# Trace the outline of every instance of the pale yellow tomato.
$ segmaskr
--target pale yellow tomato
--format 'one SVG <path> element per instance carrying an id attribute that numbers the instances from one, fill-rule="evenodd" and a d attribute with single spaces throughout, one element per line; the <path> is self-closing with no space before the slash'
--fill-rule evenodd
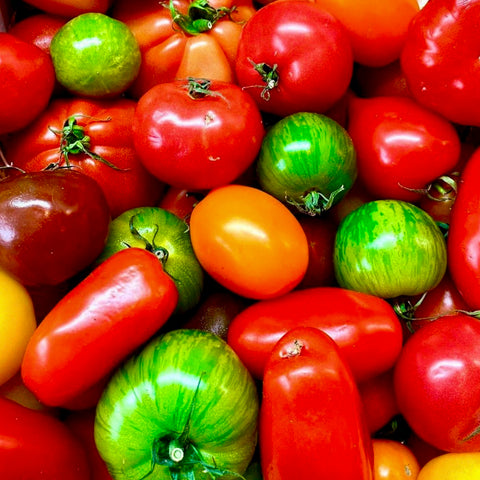
<path id="1" fill-rule="evenodd" d="M 467 453 L 448 453 L 440 455 L 432 459 L 423 466 L 419 473 L 417 480 L 480 480 L 480 452 L 469 452 Z"/>
<path id="2" fill-rule="evenodd" d="M 0 270 L 0 385 L 2 385 L 19 371 L 25 350 L 28 342 L 36 327 L 36 321 L 32 299 L 25 288 L 15 279 L 3 270 Z"/>

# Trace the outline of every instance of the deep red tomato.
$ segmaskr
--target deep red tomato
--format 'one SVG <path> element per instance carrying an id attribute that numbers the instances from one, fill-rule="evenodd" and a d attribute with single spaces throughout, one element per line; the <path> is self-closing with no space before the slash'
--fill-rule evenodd
<path id="1" fill-rule="evenodd" d="M 460 159 L 460 139 L 452 124 L 440 116 L 419 105 L 409 97 L 391 96 L 392 97 L 354 98 L 350 100 L 348 131 L 352 138 L 357 154 L 358 177 L 364 186 L 375 196 L 412 202 L 419 200 L 427 186 L 438 177 L 452 170 Z"/>
<path id="2" fill-rule="evenodd" d="M 2 99 L 0 106 L 0 135 L 13 132 L 25 127 L 30 123 L 46 108 L 54 89 L 55 83 L 55 73 L 52 61 L 48 54 L 35 45 L 22 40 L 8 33 L 0 32 L 0 88 Z"/>
<path id="3" fill-rule="evenodd" d="M 202 195 L 193 193 L 181 188 L 170 186 L 168 186 L 158 203 L 158 207 L 162 208 L 176 215 L 187 223 L 189 223 L 191 214 L 194 207 L 202 197 Z"/>
<path id="4" fill-rule="evenodd" d="M 480 71 L 478 64 L 479 43 L 478 38 L 478 20 L 480 13 L 480 0 L 429 0 L 414 18 L 410 26 L 401 55 L 401 64 L 410 90 L 415 98 L 426 107 L 439 113 L 455 123 L 480 126 L 480 90 L 478 86 L 480 79 Z"/>
<path id="5" fill-rule="evenodd" d="M 111 100 L 99 100 L 75 98 L 60 98 L 52 101 L 47 108 L 29 127 L 11 136 L 7 141 L 5 154 L 8 162 L 26 171 L 39 171 L 52 164 L 63 166 L 70 164 L 96 180 L 103 190 L 108 202 L 113 218 L 131 208 L 155 204 L 162 193 L 163 185 L 143 167 L 134 148 L 132 130 L 132 124 L 137 102 L 126 98 Z"/>
<path id="6" fill-rule="evenodd" d="M 65 480 L 84 480 L 90 478 L 90 470 L 85 450 L 80 442 L 63 422 L 49 414 L 26 407 L 6 398 L 0 397 L 0 475 L 3 480 L 34 479 Z"/>
<path id="7" fill-rule="evenodd" d="M 45 12 L 66 17 L 72 17 L 89 12 L 94 12 L 105 13 L 112 4 L 114 0 L 26 0 L 27 3 Z"/>
<path id="8" fill-rule="evenodd" d="M 402 350 L 395 366 L 394 377 L 394 386 L 399 410 L 415 433 L 425 441 L 439 449 L 451 452 L 471 452 L 480 450 L 480 365 L 478 361 L 480 354 L 480 321 L 462 313 L 441 318 L 427 324 L 412 335 L 407 341 Z"/>
<path id="9" fill-rule="evenodd" d="M 195 80 L 191 79 L 156 85 L 141 97 L 138 103 L 133 122 L 134 143 L 140 159 L 147 169 L 160 180 L 172 186 L 190 190 L 203 190 L 218 187 L 232 182 L 254 162 L 259 151 L 265 133 L 262 118 L 256 104 L 248 94 L 235 84 L 201 79 Z"/>
<path id="10" fill-rule="evenodd" d="M 353 70 L 353 58 L 349 37 L 343 25 L 333 15 L 314 3 L 292 0 L 274 2 L 264 6 L 253 15 L 244 27 L 240 38 L 235 66 L 238 83 L 252 95 L 262 111 L 283 116 L 296 112 L 306 111 L 320 113 L 324 113 L 343 97 L 349 86 Z"/>

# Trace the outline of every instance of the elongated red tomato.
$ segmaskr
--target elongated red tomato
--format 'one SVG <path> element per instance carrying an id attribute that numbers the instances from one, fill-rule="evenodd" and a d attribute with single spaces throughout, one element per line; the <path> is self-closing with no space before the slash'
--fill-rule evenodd
<path id="1" fill-rule="evenodd" d="M 154 254 L 140 248 L 128 248 L 113 255 L 103 262 L 65 296 L 42 321 L 28 343 L 21 370 L 24 383 L 44 404 L 52 406 L 63 406 L 88 390 L 103 379 L 129 354 L 152 336 L 167 320 L 176 306 L 178 294 L 174 281 L 164 271 L 161 263 Z"/>
<path id="2" fill-rule="evenodd" d="M 318 328 L 332 337 L 340 348 L 358 381 L 365 380 L 390 369 L 394 364 L 401 350 L 402 344 L 402 327 L 391 305 L 379 297 L 336 287 L 319 287 L 293 291 L 278 298 L 259 301 L 248 307 L 235 317 L 229 326 L 228 341 L 255 378 L 262 378 L 266 362 L 276 342 L 291 329 L 300 326 L 309 326 Z"/>
<path id="3" fill-rule="evenodd" d="M 373 451 L 360 397 L 354 378 L 337 345 L 328 335 L 313 327 L 301 327 L 292 330 L 279 340 L 275 346 L 267 363 L 263 384 L 263 394 L 260 413 L 260 450 L 263 478 L 267 480 L 287 480 L 300 479 L 321 480 L 325 479 L 346 480 L 373 480 Z"/>

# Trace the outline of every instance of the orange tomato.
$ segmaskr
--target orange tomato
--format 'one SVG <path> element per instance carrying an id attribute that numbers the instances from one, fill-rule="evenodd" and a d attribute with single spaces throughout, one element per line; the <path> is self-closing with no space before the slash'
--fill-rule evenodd
<path id="1" fill-rule="evenodd" d="M 374 456 L 374 480 L 416 480 L 420 469 L 418 462 L 412 451 L 405 445 L 397 441 L 388 439 L 373 439 L 372 441 Z"/>
<path id="2" fill-rule="evenodd" d="M 257 188 L 242 185 L 230 184 L 210 191 L 194 208 L 190 220 L 190 229 L 192 245 L 199 261 L 205 270 L 221 285 L 242 296 L 254 299 L 262 299 L 271 298 L 286 293 L 299 284 L 305 274 L 308 264 L 308 244 L 306 236 L 299 222 L 286 206 L 272 196 Z"/>

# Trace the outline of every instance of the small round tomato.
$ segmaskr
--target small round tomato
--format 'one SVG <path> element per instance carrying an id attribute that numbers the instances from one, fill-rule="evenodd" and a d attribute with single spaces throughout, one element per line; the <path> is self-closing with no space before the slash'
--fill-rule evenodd
<path id="1" fill-rule="evenodd" d="M 471 480 L 480 478 L 480 452 L 473 452 L 471 453 L 446 453 L 438 456 L 432 459 L 422 467 L 416 480 Z"/>
<path id="2" fill-rule="evenodd" d="M 374 456 L 374 480 L 416 480 L 420 469 L 419 464 L 415 456 L 409 447 L 397 441 L 388 439 L 376 439 L 375 437 L 372 441 Z"/>
<path id="3" fill-rule="evenodd" d="M 279 200 L 259 189 L 247 186 L 230 184 L 213 190 L 193 208 L 190 224 L 192 244 L 198 259 L 206 271 L 220 284 L 242 296 L 257 299 L 270 298 L 284 294 L 297 286 L 305 274 L 308 264 L 308 245 L 306 236 L 300 224 L 293 214 Z"/>

